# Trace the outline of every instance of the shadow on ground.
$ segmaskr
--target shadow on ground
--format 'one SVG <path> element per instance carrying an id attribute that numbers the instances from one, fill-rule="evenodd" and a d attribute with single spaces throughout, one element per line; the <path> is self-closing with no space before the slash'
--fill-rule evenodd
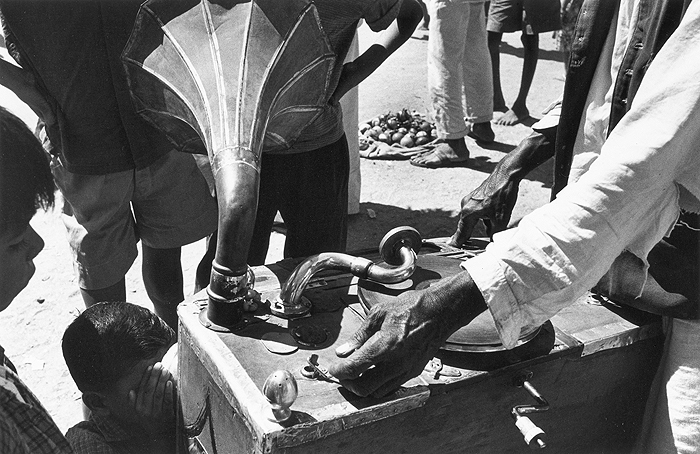
<path id="1" fill-rule="evenodd" d="M 484 178 L 491 174 L 498 163 L 487 156 L 477 156 L 467 161 L 449 164 L 442 167 L 461 168 L 468 168 L 485 174 Z M 550 159 L 535 169 L 528 173 L 524 179 L 525 180 L 541 183 L 545 188 L 551 188 L 553 184 L 553 159 Z M 515 148 L 509 145 L 507 146 Z"/>
<path id="2" fill-rule="evenodd" d="M 395 206 L 372 203 L 360 203 L 360 213 L 350 216 L 348 230 L 348 251 L 360 251 L 372 249 L 378 249 L 380 243 L 385 234 L 393 228 L 403 226 L 409 226 L 414 228 L 420 233 L 422 238 L 426 239 L 451 236 L 454 232 L 457 224 L 457 219 L 452 212 L 438 209 L 424 210 L 413 210 Z M 486 231 L 480 231 L 484 226 L 477 226 L 473 236 L 484 236 Z"/>
<path id="3" fill-rule="evenodd" d="M 561 62 L 563 63 L 563 52 L 556 50 L 549 50 L 540 48 L 539 53 L 538 60 L 547 60 Z M 512 55 L 522 59 L 524 55 L 524 51 L 522 47 L 516 47 L 512 46 L 503 40 L 501 43 L 500 49 L 500 53 Z"/>

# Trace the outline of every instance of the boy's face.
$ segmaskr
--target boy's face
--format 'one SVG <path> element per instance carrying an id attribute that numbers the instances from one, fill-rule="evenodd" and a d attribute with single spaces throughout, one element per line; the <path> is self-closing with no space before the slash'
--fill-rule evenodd
<path id="1" fill-rule="evenodd" d="M 0 231 L 0 311 L 6 309 L 15 297 L 28 283 L 35 271 L 33 260 L 44 247 L 44 243 L 40 236 L 33 230 L 28 221 L 23 222 L 15 222 Z"/>
<path id="2" fill-rule="evenodd" d="M 144 374 L 149 366 L 161 361 L 168 350 L 168 347 L 164 347 L 152 357 L 142 360 L 135 365 L 126 375 L 119 379 L 113 388 L 107 391 L 102 393 L 104 404 L 110 415 L 118 420 L 124 425 L 142 427 L 142 422 L 134 410 L 133 406 L 130 402 L 129 395 L 131 391 L 138 391 Z"/>

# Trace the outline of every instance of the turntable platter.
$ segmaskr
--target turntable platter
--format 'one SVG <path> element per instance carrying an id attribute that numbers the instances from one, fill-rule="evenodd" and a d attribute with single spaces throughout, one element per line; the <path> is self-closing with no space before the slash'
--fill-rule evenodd
<path id="1" fill-rule="evenodd" d="M 409 290 L 424 289 L 441 279 L 455 275 L 463 270 L 460 266 L 461 260 L 437 255 L 422 255 L 417 258 L 415 271 L 411 277 L 405 281 L 395 284 L 385 284 L 364 280 L 360 280 L 358 284 L 358 296 L 366 312 L 375 305 L 387 301 L 391 301 L 404 292 Z M 501 343 L 491 314 L 487 311 L 478 316 L 468 325 L 458 330 L 450 337 L 442 348 L 446 350 L 470 352 L 489 352 L 506 350 Z M 523 327 L 518 345 L 522 345 L 535 337 L 541 326 Z"/>

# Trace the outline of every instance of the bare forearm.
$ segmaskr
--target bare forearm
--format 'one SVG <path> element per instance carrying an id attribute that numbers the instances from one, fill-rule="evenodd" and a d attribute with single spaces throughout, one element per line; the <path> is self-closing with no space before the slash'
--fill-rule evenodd
<path id="1" fill-rule="evenodd" d="M 28 73 L 23 69 L 9 62 L 0 56 L 0 84 L 12 91 L 20 97 L 21 93 L 27 90 L 29 86 L 28 77 Z"/>
<path id="2" fill-rule="evenodd" d="M 409 39 L 422 18 L 422 10 L 415 0 L 404 0 L 400 11 L 396 20 L 380 36 L 379 40 L 355 60 L 362 72 L 366 77 L 376 70 L 387 58 Z"/>
<path id="3" fill-rule="evenodd" d="M 353 61 L 345 64 L 336 92 L 333 96 L 337 102 L 348 91 L 356 86 L 369 76 L 395 51 L 409 38 L 422 18 L 422 11 L 416 0 L 403 0 L 401 8 L 396 19 L 386 30 L 382 32 L 377 42 L 370 47 Z"/>
<path id="4" fill-rule="evenodd" d="M 519 143 L 517 147 L 504 157 L 497 165 L 493 173 L 501 173 L 505 175 L 510 179 L 520 181 L 530 172 L 555 155 L 555 143 L 556 131 L 553 127 L 551 130 L 544 133 L 538 132 L 534 132 Z"/>
<path id="5" fill-rule="evenodd" d="M 29 71 L 15 65 L 0 57 L 0 84 L 15 93 L 19 99 L 25 103 L 40 117 L 48 124 L 55 123 L 54 114 L 51 107 L 42 93 L 37 89 L 34 77 Z"/>

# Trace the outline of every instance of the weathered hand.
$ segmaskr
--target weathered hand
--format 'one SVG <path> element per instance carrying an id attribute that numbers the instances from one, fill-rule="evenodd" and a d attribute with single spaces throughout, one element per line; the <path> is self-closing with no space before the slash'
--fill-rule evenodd
<path id="1" fill-rule="evenodd" d="M 342 385 L 357 395 L 381 397 L 396 389 L 407 380 L 420 374 L 426 364 L 454 331 L 466 324 L 486 308 L 484 301 L 466 270 L 427 289 L 407 292 L 399 296 L 396 300 L 374 306 L 360 328 L 347 342 L 336 349 L 336 355 L 347 358 L 331 365 L 328 371 L 341 381 Z"/>
<path id="2" fill-rule="evenodd" d="M 174 379 L 170 372 L 160 362 L 148 367 L 144 373 L 137 389 L 129 391 L 129 401 L 140 421 L 142 426 L 148 433 L 157 434 L 174 431 L 176 418 L 175 405 Z"/>
<path id="3" fill-rule="evenodd" d="M 519 143 L 517 147 L 500 160 L 493 172 L 482 184 L 468 195 L 462 199 L 462 206 L 457 229 L 450 240 L 449 244 L 456 247 L 462 246 L 470 237 L 479 219 L 483 219 L 487 228 L 487 233 L 490 237 L 494 233 L 507 229 L 518 194 L 519 183 L 528 173 L 553 156 L 557 128 L 555 126 L 541 131 L 534 131 Z"/>
<path id="4" fill-rule="evenodd" d="M 449 244 L 456 247 L 462 246 L 470 238 L 475 227 L 479 220 L 483 219 L 489 236 L 506 229 L 510 220 L 515 203 L 517 199 L 519 185 L 519 181 L 514 181 L 504 174 L 499 172 L 494 172 L 477 188 L 462 199 L 460 216 L 456 232 L 451 237 Z"/>

